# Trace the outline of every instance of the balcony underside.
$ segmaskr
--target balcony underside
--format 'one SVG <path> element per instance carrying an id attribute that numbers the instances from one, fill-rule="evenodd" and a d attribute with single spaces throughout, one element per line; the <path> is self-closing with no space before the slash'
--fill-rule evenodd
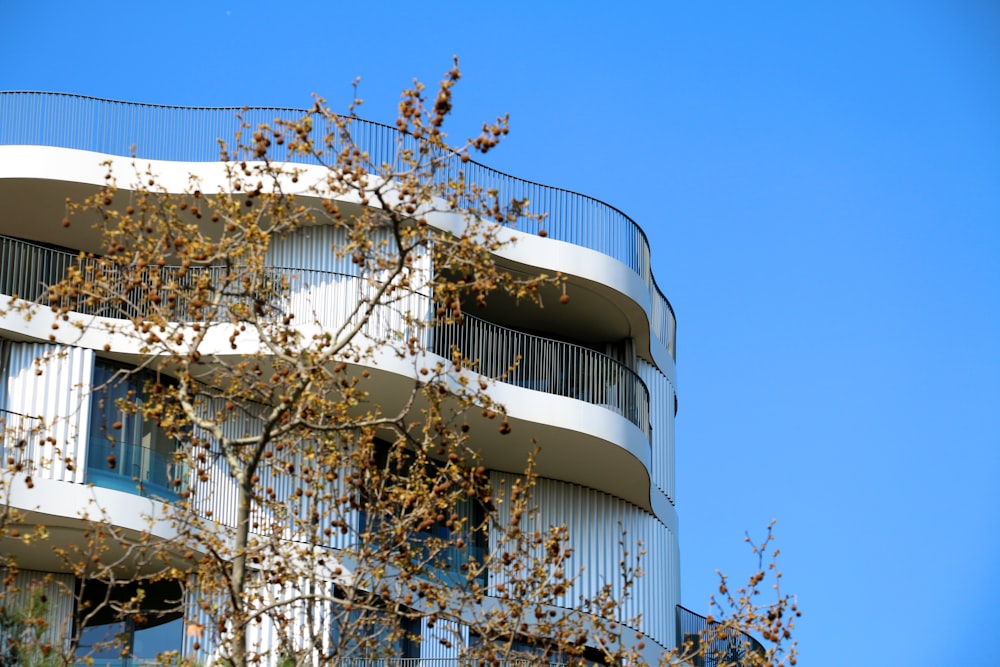
<path id="1" fill-rule="evenodd" d="M 624 417 L 615 405 L 599 406 L 580 400 L 495 381 L 488 390 L 492 399 L 506 407 L 511 433 L 503 434 L 497 420 L 484 417 L 478 412 L 469 413 L 470 432 L 486 467 L 520 473 L 537 443 L 541 448 L 537 470 L 538 474 L 601 490 L 653 511 L 650 495 L 651 445 L 643 431 Z M 362 380 L 360 388 L 377 397 L 384 412 L 389 413 L 403 405 L 409 397 L 419 367 L 445 360 L 428 352 L 427 358 L 401 359 L 391 352 L 378 354 L 362 366 L 350 365 L 348 372 L 360 375 L 362 370 L 368 370 L 370 376 Z M 82 334 L 73 327 L 58 328 L 56 341 L 98 351 L 103 356 L 136 364 L 142 357 L 139 341 L 123 334 L 109 335 L 103 327 L 95 326 Z M 16 340 L 48 341 L 55 318 L 49 308 L 40 308 L 28 322 L 18 312 L 7 312 L 0 316 L 0 335 Z M 204 358 L 251 353 L 249 348 L 229 350 L 228 335 L 219 335 L 219 349 L 205 349 Z"/>
<path id="2" fill-rule="evenodd" d="M 531 274 L 560 272 L 569 277 L 570 304 L 562 305 L 555 290 L 542 294 L 544 309 L 518 307 L 513 301 L 495 296 L 484 316 L 493 321 L 515 326 L 530 325 L 534 331 L 554 333 L 570 331 L 581 341 L 606 341 L 633 338 L 639 354 L 655 363 L 668 378 L 674 380 L 673 341 L 673 314 L 661 293 L 649 287 L 648 281 L 625 264 L 604 253 L 553 238 L 543 238 L 517 230 L 502 230 L 501 237 L 518 239 L 497 253 L 498 263 L 509 271 Z M 59 224 L 66 212 L 65 200 L 81 201 L 103 184 L 106 170 L 100 163 L 110 156 L 45 146 L 0 146 L 0 199 L 6 203 L 0 222 L 0 233 L 48 244 L 99 253 L 101 249 L 100 237 L 87 219 L 75 218 L 68 229 Z M 188 185 L 188 175 L 197 168 L 207 183 L 222 182 L 222 163 L 163 163 L 154 164 L 154 171 L 168 190 L 180 192 Z M 135 177 L 135 169 L 128 158 L 109 158 L 115 161 L 115 173 L 120 180 L 119 187 L 126 192 Z M 444 229 L 458 229 L 463 224 L 461 216 L 442 214 L 428 216 L 431 223 Z M 341 210 L 348 214 L 358 205 L 342 200 Z M 214 190 L 204 184 L 206 195 Z"/>

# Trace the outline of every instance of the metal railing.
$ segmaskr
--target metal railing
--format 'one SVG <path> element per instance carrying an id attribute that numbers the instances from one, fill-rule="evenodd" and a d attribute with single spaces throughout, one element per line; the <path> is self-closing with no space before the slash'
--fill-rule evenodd
<path id="1" fill-rule="evenodd" d="M 20 471 L 30 469 L 34 453 L 31 447 L 32 443 L 42 437 L 41 430 L 43 423 L 42 418 L 23 414 L 5 409 L 0 409 L 0 470 L 4 469 Z"/>
<path id="2" fill-rule="evenodd" d="M 329 663 L 336 667 L 479 667 L 482 663 L 497 667 L 565 667 L 566 663 L 553 661 L 540 657 L 535 660 L 513 658 L 492 660 L 486 659 L 481 663 L 479 659 L 470 656 L 453 658 L 418 658 L 396 657 L 367 658 L 361 657 L 335 658 Z"/>
<path id="3" fill-rule="evenodd" d="M 583 346 L 509 329 L 465 314 L 462 324 L 443 325 L 434 329 L 431 351 L 450 360 L 454 349 L 474 363 L 474 370 L 485 376 L 497 378 L 504 382 L 527 388 L 580 400 L 604 407 L 623 416 L 641 429 L 647 438 L 651 438 L 648 389 L 636 373 L 614 358 Z"/>
<path id="4" fill-rule="evenodd" d="M 51 249 L 41 245 L 0 235 L 0 293 L 21 298 L 30 301 L 37 301 L 45 294 L 47 286 L 56 283 L 64 278 L 68 269 L 77 264 L 78 255 L 70 252 Z"/>
<path id="5" fill-rule="evenodd" d="M 134 151 L 139 158 L 184 161 L 212 161 L 220 159 L 219 138 L 230 143 L 241 126 L 237 114 L 253 128 L 260 124 L 273 125 L 276 119 L 297 120 L 308 112 L 302 109 L 275 107 L 184 107 L 124 102 L 71 94 L 25 91 L 0 91 L 0 145 L 47 145 L 129 157 Z M 616 208 L 586 195 L 514 177 L 473 161 L 464 163 L 453 154 L 438 177 L 443 179 L 462 171 L 468 181 L 499 192 L 499 200 L 529 199 L 533 211 L 547 214 L 543 222 L 521 219 L 518 228 L 533 234 L 543 227 L 549 237 L 595 250 L 625 263 L 647 283 L 652 304 L 651 329 L 672 355 L 676 356 L 676 320 L 672 307 L 652 277 L 648 239 L 637 223 Z M 391 126 L 351 117 L 348 124 L 353 140 L 375 167 L 397 164 L 401 149 L 413 147 L 415 140 Z M 286 145 L 271 145 L 271 160 L 314 163 L 310 157 L 290 154 Z M 325 132 L 326 128 L 318 128 L 313 132 Z"/>
<path id="6" fill-rule="evenodd" d="M 323 663 L 332 667 L 479 667 L 482 663 L 492 667 L 565 667 L 565 663 L 547 661 L 543 660 L 511 659 L 482 662 L 473 658 L 416 658 L 394 657 L 347 657 L 343 658 L 326 658 Z M 89 657 L 79 664 L 93 665 L 93 667 L 139 667 L 149 665 L 162 665 L 162 662 L 150 659 L 128 658 L 99 658 Z"/>
<path id="7" fill-rule="evenodd" d="M 714 622 L 710 623 L 706 617 L 678 605 L 676 609 L 676 635 L 679 649 L 687 644 L 699 653 L 692 663 L 692 667 L 718 667 L 722 665 L 729 667 L 742 667 L 746 665 L 756 664 L 749 658 L 753 653 L 763 657 L 765 651 L 761 643 L 746 633 L 730 628 L 724 627 Z"/>
<path id="8" fill-rule="evenodd" d="M 218 308 L 222 311 L 241 302 L 248 302 L 253 298 L 235 270 L 220 266 L 192 267 L 182 271 L 176 266 L 149 266 L 130 277 L 137 287 L 118 294 L 116 299 L 92 299 L 86 294 L 61 298 L 57 305 L 82 314 L 118 318 L 147 318 L 155 312 L 175 321 L 201 320 L 207 313 L 206 306 L 194 307 L 189 288 L 197 284 L 199 278 L 207 274 L 210 286 L 224 286 Z M 356 276 L 319 270 L 269 267 L 264 274 L 254 279 L 270 283 L 264 287 L 268 293 L 281 296 L 280 303 L 268 304 L 280 314 L 295 313 L 301 324 L 315 323 L 332 329 L 358 319 L 357 304 L 369 296 L 373 288 L 369 282 Z M 112 263 L 10 237 L 0 236 L 0 293 L 47 305 L 47 288 L 63 280 L 69 268 L 78 266 L 85 280 L 112 285 L 125 279 L 119 268 Z M 376 310 L 363 332 L 381 335 L 393 330 L 408 336 L 406 313 L 419 313 L 419 294 L 410 298 L 403 298 Z M 151 284 L 161 285 L 156 289 L 150 289 Z"/>
<path id="9" fill-rule="evenodd" d="M 586 347 L 522 332 L 465 315 L 463 324 L 437 326 L 428 340 L 427 327 L 412 327 L 409 317 L 429 316 L 429 299 L 416 293 L 377 310 L 362 331 L 377 339 L 391 334 L 404 341 L 414 332 L 431 351 L 450 360 L 454 348 L 476 364 L 474 371 L 518 386 L 581 400 L 617 412 L 641 429 L 649 440 L 651 434 L 648 389 L 639 376 L 619 361 Z M 284 285 L 280 303 L 273 304 L 277 313 L 294 313 L 298 324 L 316 323 L 330 330 L 358 316 L 353 307 L 373 288 L 364 278 L 332 272 L 274 267 L 267 269 L 268 276 Z M 113 265 L 18 239 L 0 236 L 0 294 L 35 301 L 43 300 L 47 286 L 62 280 L 66 270 L 79 262 L 83 272 L 101 276 L 104 281 L 116 280 Z M 134 299 L 113 303 L 89 300 L 84 294 L 60 305 L 82 314 L 121 318 L 146 317 L 153 307 L 148 294 L 137 293 Z M 177 321 L 185 321 L 191 312 L 183 291 L 170 286 L 180 284 L 177 267 L 156 268 L 161 287 L 157 292 L 161 304 L 159 312 L 175 313 Z M 215 283 L 222 284 L 222 267 L 207 267 L 199 270 L 220 273 Z M 189 268 L 185 276 L 192 277 L 197 271 Z M 231 296 L 233 303 L 243 297 Z"/>

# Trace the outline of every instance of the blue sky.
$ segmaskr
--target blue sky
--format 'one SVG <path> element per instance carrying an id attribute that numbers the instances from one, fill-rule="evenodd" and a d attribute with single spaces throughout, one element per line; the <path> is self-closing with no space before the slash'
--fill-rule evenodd
<path id="1" fill-rule="evenodd" d="M 341 3 L 174 2 L 60 3 L 0 1 L 0 89 L 54 90 L 136 101 L 189 105 L 309 105 L 312 91 L 325 95 L 335 109 L 347 106 L 353 77 L 360 75 L 364 117 L 391 122 L 399 92 L 414 76 L 433 83 L 456 53 L 465 73 L 456 95 L 455 136 L 471 136 L 482 121 L 510 111 L 512 134 L 485 162 L 521 177 L 586 193 L 621 208 L 644 227 L 653 246 L 654 270 L 679 317 L 678 497 L 684 605 L 704 611 L 717 567 L 741 579 L 752 565 L 741 539 L 776 517 L 788 589 L 800 595 L 802 664 L 810 666 L 988 664 L 1000 611 L 1000 350 L 1000 3 L 985 1 L 694 3 L 655 2 Z"/>

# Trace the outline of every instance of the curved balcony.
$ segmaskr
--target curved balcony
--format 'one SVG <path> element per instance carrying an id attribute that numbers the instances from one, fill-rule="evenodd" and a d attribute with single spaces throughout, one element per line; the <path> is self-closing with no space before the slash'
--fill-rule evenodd
<path id="1" fill-rule="evenodd" d="M 708 620 L 706 617 L 677 605 L 676 610 L 676 635 L 679 649 L 686 644 L 704 652 L 693 662 L 693 667 L 740 667 L 744 665 L 761 664 L 765 651 L 761 643 L 750 635 Z"/>
<path id="2" fill-rule="evenodd" d="M 648 389 L 637 373 L 613 358 L 587 347 L 514 330 L 464 314 L 463 323 L 408 331 L 407 313 L 429 313 L 429 299 L 414 293 L 378 311 L 367 324 L 367 333 L 378 337 L 394 331 L 406 338 L 415 332 L 428 350 L 450 360 L 455 347 L 475 364 L 475 372 L 513 385 L 588 402 L 616 412 L 638 427 L 649 441 L 651 434 Z M 309 321 L 329 329 L 341 326 L 354 315 L 353 308 L 370 288 L 370 283 L 355 276 L 334 272 L 276 267 L 267 270 L 273 278 L 289 286 L 278 309 L 283 313 L 295 313 L 298 321 Z M 0 236 L 0 293 L 36 302 L 44 296 L 46 287 L 60 280 L 68 268 L 81 262 L 85 273 L 104 271 L 97 260 L 83 259 L 71 252 L 49 248 L 18 239 Z M 63 304 L 76 313 L 110 317 L 143 317 L 142 307 L 150 301 L 137 290 L 136 298 L 123 303 L 94 305 L 81 296 L 75 302 Z M 178 314 L 189 312 L 182 293 L 164 286 L 159 298 Z M 163 267 L 158 278 L 162 285 L 181 284 L 176 267 Z M 222 270 L 209 267 L 202 271 Z"/>
<path id="3" fill-rule="evenodd" d="M 504 382 L 535 390 L 581 400 L 616 412 L 640 428 L 647 438 L 651 438 L 648 389 L 637 374 L 613 358 L 586 347 L 514 330 L 463 314 L 463 324 L 442 326 L 434 329 L 431 351 L 450 359 L 453 347 L 475 363 L 475 370 L 484 375 L 497 378 Z"/>
<path id="4" fill-rule="evenodd" d="M 123 102 L 70 94 L 21 91 L 0 92 L 0 145 L 45 145 L 124 156 L 132 155 L 134 146 L 137 157 L 160 160 L 187 161 L 215 161 L 219 159 L 218 138 L 231 139 L 241 126 L 237 113 L 252 126 L 274 123 L 276 118 L 297 119 L 310 112 L 302 109 L 271 107 L 183 107 Z M 518 220 L 518 229 L 535 234 L 543 227 L 548 237 L 595 250 L 619 260 L 641 276 L 650 290 L 650 327 L 672 356 L 676 356 L 676 320 L 672 307 L 651 275 L 649 242 L 640 226 L 618 209 L 586 195 L 517 178 L 473 161 L 463 163 L 454 155 L 439 175 L 443 180 L 462 171 L 470 181 L 498 192 L 500 200 L 529 199 L 534 210 L 547 213 L 543 225 L 531 220 Z M 352 117 L 348 125 L 356 144 L 369 155 L 373 167 L 395 163 L 399 151 L 412 147 L 414 139 L 389 126 Z M 272 147 L 271 159 L 310 163 L 306 157 L 289 155 L 286 145 Z M 325 132 L 327 128 L 317 127 L 316 132 Z"/>

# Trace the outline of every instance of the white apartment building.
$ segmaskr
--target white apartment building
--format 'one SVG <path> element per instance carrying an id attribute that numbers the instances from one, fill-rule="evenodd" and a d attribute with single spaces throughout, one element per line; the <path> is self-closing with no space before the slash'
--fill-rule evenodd
<path id="1" fill-rule="evenodd" d="M 618 576 L 620 531 L 645 545 L 644 571 L 622 615 L 642 615 L 641 633 L 650 659 L 676 644 L 676 608 L 680 601 L 674 450 L 676 325 L 672 307 L 652 276 L 648 238 L 635 222 L 615 207 L 581 194 L 529 182 L 473 164 L 471 179 L 499 190 L 502 198 L 529 197 L 535 210 L 548 212 L 544 237 L 531 228 L 517 230 L 517 241 L 499 251 L 498 260 L 505 266 L 567 276 L 571 304 L 541 309 L 521 308 L 502 301 L 467 318 L 460 338 L 441 335 L 429 350 L 446 355 L 450 344 L 496 354 L 497 367 L 482 366 L 483 374 L 500 376 L 517 354 L 523 362 L 492 388 L 517 433 L 530 433 L 539 443 L 537 501 L 543 521 L 567 525 L 576 564 L 584 573 L 564 598 L 566 607 Z M 112 159 L 127 173 L 132 144 L 166 187 L 184 188 L 187 174 L 218 169 L 216 138 L 232 136 L 235 110 L 164 107 L 50 93 L 0 92 L 0 302 L 34 300 L 74 262 L 79 251 L 98 251 L 98 233 L 84 225 L 61 227 L 67 197 L 78 201 L 104 183 L 104 160 Z M 143 515 L 172 493 L 171 445 L 149 424 L 113 414 L 114 397 L 88 391 L 140 353 L 133 347 L 105 349 L 104 340 L 59 334 L 53 342 L 51 320 L 43 312 L 31 320 L 5 306 L 0 317 L 0 410 L 7 425 L 5 461 L 21 426 L 39 419 L 57 424 L 54 437 L 65 444 L 58 458 L 46 454 L 46 442 L 28 442 L 24 450 L 35 463 L 30 490 L 13 469 L 7 502 L 47 528 L 50 544 L 77 542 L 86 525 L 79 512 L 96 501 L 110 522 L 141 530 Z M 53 629 L 77 623 L 79 602 L 72 594 L 74 578 L 43 544 L 0 540 L 0 551 L 15 557 L 20 569 L 9 580 L 13 589 L 48 576 L 48 615 Z M 166 649 L 210 663 L 211 647 L 194 647 L 182 614 L 150 624 L 110 618 L 95 619 L 129 635 L 130 657 L 106 657 L 106 664 L 135 664 Z M 341 270 L 328 254 L 313 252 L 315 245 L 336 242 L 315 230 L 276 241 L 272 250 L 275 268 L 320 276 Z M 476 443 L 493 480 L 510 479 L 523 469 L 523 452 L 494 437 Z M 359 138 L 373 154 L 392 143 L 396 129 L 359 121 Z M 123 445 L 115 469 L 108 468 L 105 434 L 115 421 Z M 457 657 L 433 642 L 422 642 L 408 658 L 451 659 Z M 321 321 L 337 319 L 336 309 L 313 291 L 308 305 Z M 267 122 L 291 109 L 249 109 L 247 119 Z M 403 364 L 386 375 L 412 384 L 412 373 Z M 44 355 L 51 359 L 44 373 L 36 373 L 35 360 Z M 142 391 L 138 378 L 132 386 L 117 386 L 111 392 Z"/>

